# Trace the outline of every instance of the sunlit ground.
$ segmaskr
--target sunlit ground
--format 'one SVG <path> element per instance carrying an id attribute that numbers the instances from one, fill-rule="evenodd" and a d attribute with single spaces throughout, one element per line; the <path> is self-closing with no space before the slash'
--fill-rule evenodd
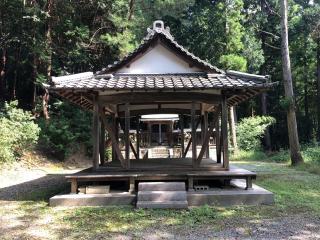
<path id="1" fill-rule="evenodd" d="M 137 210 L 132 207 L 102 207 L 52 208 L 48 206 L 48 198 L 66 188 L 65 183 L 56 184 L 53 175 L 45 189 L 38 189 L 36 183 L 32 190 L 17 196 L 18 201 L 12 200 L 8 201 L 0 200 L 0 229 L 1 239 L 139 239 L 189 239 L 236 238 L 268 238 L 268 233 L 276 237 L 278 233 L 283 238 L 303 239 L 320 237 L 320 219 L 320 176 L 305 171 L 297 170 L 284 164 L 270 162 L 238 161 L 232 164 L 258 172 L 257 184 L 275 193 L 276 204 L 272 206 L 242 206 L 225 208 L 204 206 L 187 210 Z M 0 189 L 0 197 L 4 198 L 1 192 L 4 188 Z M 277 228 L 284 228 L 280 233 Z"/>

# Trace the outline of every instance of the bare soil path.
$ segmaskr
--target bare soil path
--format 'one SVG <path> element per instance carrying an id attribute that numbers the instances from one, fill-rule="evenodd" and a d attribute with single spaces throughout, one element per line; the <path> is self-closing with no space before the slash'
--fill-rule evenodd
<path id="1" fill-rule="evenodd" d="M 17 166 L 9 169 L 1 169 L 0 174 L 0 239 L 146 239 L 277 239 L 320 239 L 320 216 L 317 211 L 319 205 L 315 205 L 315 212 L 310 208 L 304 208 L 305 204 L 290 208 L 284 204 L 279 198 L 275 206 L 247 207 L 221 208 L 207 207 L 183 211 L 157 210 L 136 210 L 131 207 L 124 208 L 114 207 L 58 208 L 52 208 L 48 206 L 48 197 L 68 188 L 64 178 L 65 174 L 80 170 L 79 168 L 71 168 L 63 166 L 40 166 L 28 167 Z M 253 170 L 260 170 L 260 174 L 267 173 L 267 180 L 275 176 L 280 177 L 279 172 L 274 172 L 275 167 L 284 168 L 284 166 L 261 164 L 247 163 L 243 165 Z M 279 189 L 270 185 L 270 190 L 276 191 L 277 196 L 283 197 Z M 290 169 L 285 169 L 281 172 L 286 177 L 294 172 Z M 316 188 L 312 192 L 317 199 L 320 190 Z M 309 175 L 315 181 L 320 181 L 320 176 Z M 293 196 L 292 199 L 285 199 L 285 201 L 302 201 Z M 314 201 L 311 195 L 306 200 Z M 261 180 L 262 186 L 267 184 Z"/>

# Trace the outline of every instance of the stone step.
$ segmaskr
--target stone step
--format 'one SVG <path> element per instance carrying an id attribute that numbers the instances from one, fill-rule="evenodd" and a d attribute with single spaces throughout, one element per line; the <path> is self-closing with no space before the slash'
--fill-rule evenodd
<path id="1" fill-rule="evenodd" d="M 157 148 L 155 149 L 151 149 L 150 153 L 150 157 L 153 158 L 165 158 L 169 157 L 169 150 L 165 148 Z"/>
<path id="2" fill-rule="evenodd" d="M 186 201 L 187 199 L 187 195 L 185 190 L 183 191 L 139 191 L 138 194 L 138 200 L 141 201 L 182 201 Z"/>
<path id="3" fill-rule="evenodd" d="M 188 202 L 186 201 L 138 201 L 137 204 L 137 208 L 153 208 L 170 209 L 184 209 L 188 208 Z"/>
<path id="4" fill-rule="evenodd" d="M 185 183 L 183 182 L 140 182 L 138 186 L 138 190 L 141 191 L 184 191 L 186 190 Z"/>

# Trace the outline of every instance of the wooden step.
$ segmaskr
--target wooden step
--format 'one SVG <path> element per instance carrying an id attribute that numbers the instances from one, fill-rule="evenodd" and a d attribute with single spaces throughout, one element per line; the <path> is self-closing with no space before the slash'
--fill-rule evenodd
<path id="1" fill-rule="evenodd" d="M 186 190 L 185 183 L 183 182 L 140 182 L 138 186 L 138 190 L 141 191 L 184 191 Z"/>
<path id="2" fill-rule="evenodd" d="M 139 201 L 184 201 L 188 198 L 187 197 L 186 191 L 139 191 L 138 193 L 138 197 Z"/>
<path id="3" fill-rule="evenodd" d="M 158 147 L 156 148 L 150 149 L 150 157 L 153 158 L 168 158 L 169 156 L 169 149 L 168 149 L 164 147 Z"/>

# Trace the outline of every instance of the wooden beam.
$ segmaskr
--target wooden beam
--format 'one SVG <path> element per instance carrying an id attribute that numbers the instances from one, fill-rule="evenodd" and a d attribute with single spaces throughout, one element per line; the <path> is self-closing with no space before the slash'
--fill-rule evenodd
<path id="1" fill-rule="evenodd" d="M 125 161 L 122 154 L 117 141 L 116 136 L 113 130 L 113 126 L 107 122 L 105 113 L 102 111 L 99 113 L 101 114 L 101 118 L 104 123 L 105 127 L 109 134 L 110 138 L 112 142 L 112 146 L 115 151 L 116 154 L 119 160 L 120 160 L 121 166 L 125 168 L 126 166 Z"/>
<path id="2" fill-rule="evenodd" d="M 227 100 L 226 96 L 223 96 L 221 104 L 221 110 L 222 114 L 221 121 L 221 129 L 222 139 L 223 157 L 223 167 L 227 169 L 229 168 L 229 163 L 228 144 L 228 111 Z"/>
<path id="3" fill-rule="evenodd" d="M 93 117 L 92 130 L 93 148 L 93 158 L 92 156 L 93 164 L 93 168 L 94 170 L 98 169 L 99 165 L 99 132 L 100 128 L 99 119 L 99 107 L 97 99 L 97 97 L 95 97 L 93 103 L 94 101 L 93 108 Z"/>
<path id="4" fill-rule="evenodd" d="M 210 126 L 209 131 L 207 131 L 204 139 L 202 145 L 199 155 L 196 162 L 196 166 L 199 167 L 200 165 L 206 150 L 209 142 L 210 136 L 212 135 L 214 127 L 214 124 L 210 124 Z"/>
<path id="5" fill-rule="evenodd" d="M 187 145 L 183 154 L 183 158 L 185 158 L 188 152 L 192 142 L 192 136 L 189 140 Z M 197 129 L 200 123 L 200 119 L 198 119 L 198 121 L 196 125 L 196 127 Z"/>
<path id="6" fill-rule="evenodd" d="M 170 101 L 174 101 L 176 102 L 181 101 L 190 102 L 191 100 L 199 102 L 210 103 L 217 103 L 221 101 L 221 95 L 204 93 L 194 92 L 189 91 L 183 92 L 171 91 L 173 92 L 132 92 L 101 96 L 99 100 L 102 104 L 106 103 L 110 104 L 131 103 L 157 102 Z"/>
<path id="7" fill-rule="evenodd" d="M 188 152 L 192 142 L 192 136 L 189 140 L 187 145 L 183 154 L 183 158 L 185 158 Z"/>
<path id="8" fill-rule="evenodd" d="M 126 167 L 129 168 L 130 168 L 130 138 L 129 134 L 130 128 L 130 115 L 129 104 L 126 104 L 125 117 L 125 128 L 124 135 L 125 149 L 125 153 Z"/>
<path id="9" fill-rule="evenodd" d="M 190 113 L 190 109 L 183 109 L 169 108 L 165 108 L 157 109 L 159 108 L 155 108 L 153 109 L 148 109 L 132 110 L 130 111 L 130 115 L 132 116 L 136 116 L 152 114 L 180 114 L 189 115 Z M 123 117 L 125 114 L 123 111 L 121 112 L 119 112 L 119 116 Z M 196 115 L 199 115 L 201 111 L 197 110 L 196 110 Z"/>
<path id="10" fill-rule="evenodd" d="M 196 167 L 197 151 L 196 131 L 196 126 L 197 128 L 195 121 L 195 102 L 192 102 L 191 113 L 191 123 L 192 129 L 191 133 L 192 139 L 192 166 L 195 167 Z"/>
<path id="11" fill-rule="evenodd" d="M 213 130 L 216 124 L 216 121 L 218 121 L 218 112 L 216 112 L 216 113 L 213 119 L 214 119 L 213 121 L 210 125 L 209 131 L 206 131 L 206 132 L 202 145 L 199 155 L 197 159 L 196 166 L 199 167 L 203 158 L 204 155 L 208 148 L 208 145 L 210 137 L 213 133 Z"/>
<path id="12" fill-rule="evenodd" d="M 130 139 L 129 138 L 130 146 L 130 147 L 136 159 L 138 159 L 137 153 L 135 149 L 133 144 L 132 143 Z"/>

